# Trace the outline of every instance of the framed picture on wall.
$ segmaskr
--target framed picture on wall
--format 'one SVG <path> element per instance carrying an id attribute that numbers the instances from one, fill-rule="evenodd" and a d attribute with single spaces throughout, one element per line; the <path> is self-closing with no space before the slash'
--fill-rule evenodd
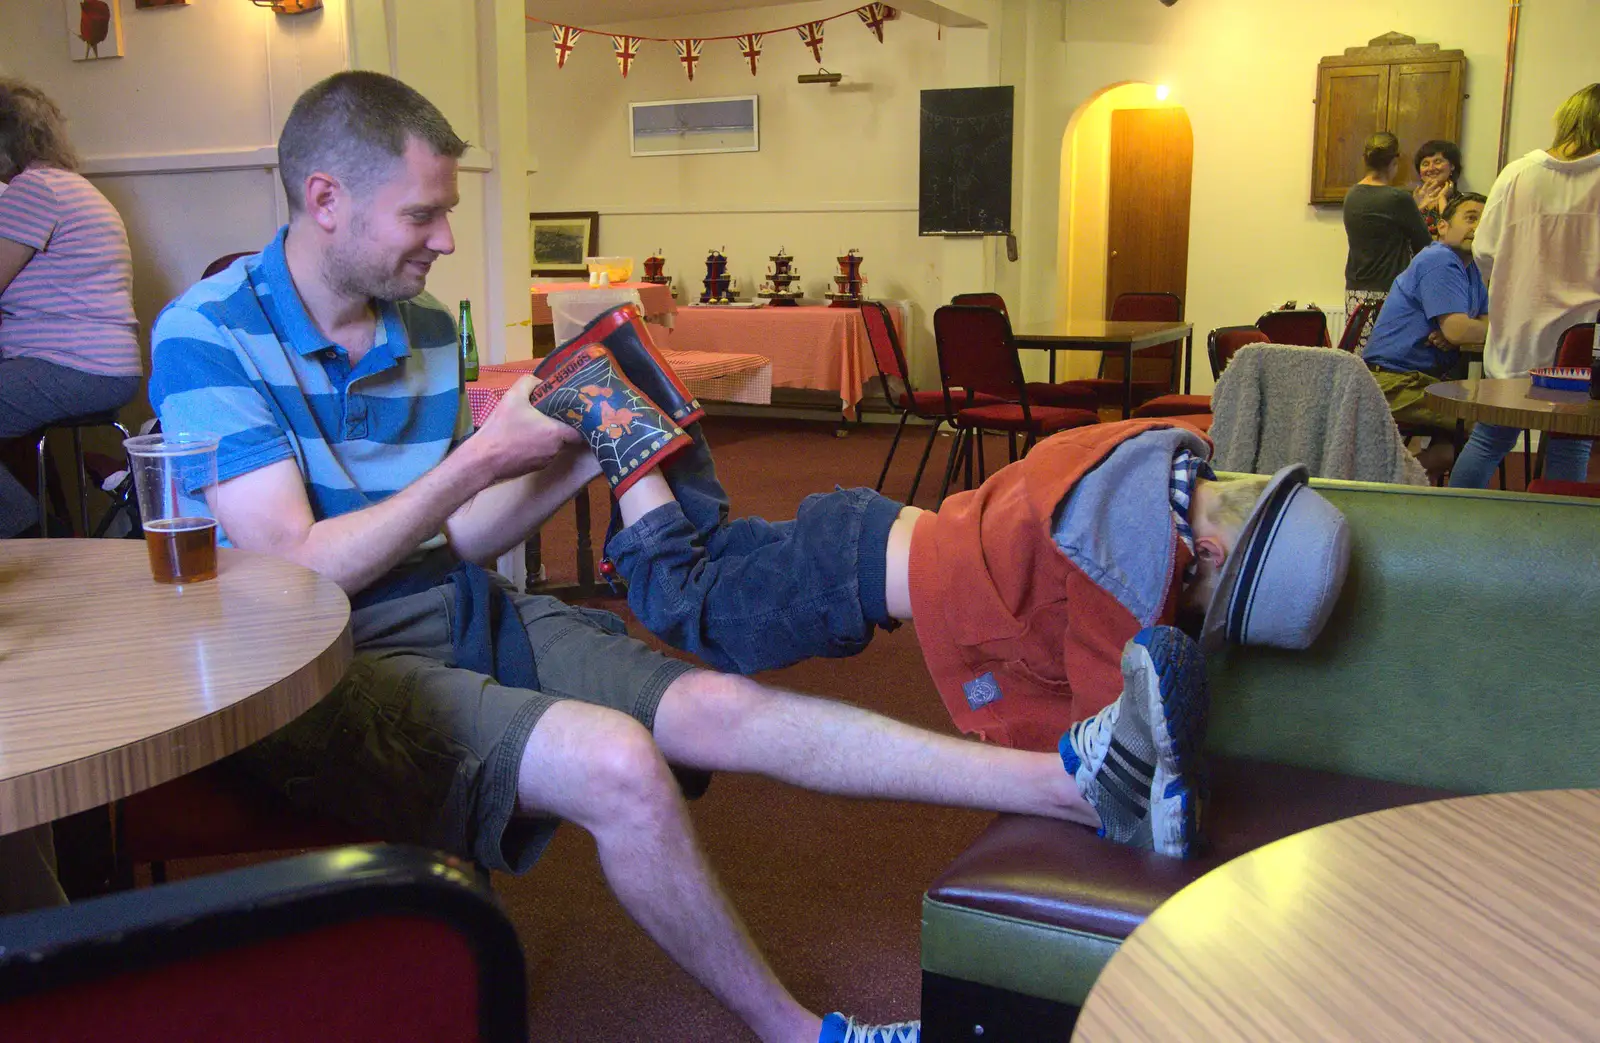
<path id="1" fill-rule="evenodd" d="M 535 276 L 586 275 L 585 257 L 598 255 L 598 212 L 536 212 L 530 214 L 530 240 L 531 274 Z"/>
<path id="2" fill-rule="evenodd" d="M 631 156 L 649 156 L 759 151 L 758 97 L 750 96 L 630 103 Z"/>

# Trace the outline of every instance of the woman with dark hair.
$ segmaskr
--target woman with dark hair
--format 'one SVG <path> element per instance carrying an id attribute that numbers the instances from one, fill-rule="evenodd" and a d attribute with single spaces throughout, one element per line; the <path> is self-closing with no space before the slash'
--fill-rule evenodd
<path id="1" fill-rule="evenodd" d="M 1413 256 L 1433 241 L 1410 192 L 1394 185 L 1401 165 L 1399 140 L 1392 133 L 1385 131 L 1371 135 L 1363 148 L 1367 176 L 1348 190 L 1343 205 L 1343 219 L 1349 245 L 1345 273 L 1347 314 L 1353 317 L 1362 304 L 1370 305 L 1359 338 L 1357 353 L 1363 352 L 1374 321 L 1395 278 L 1407 268 Z"/>
<path id="2" fill-rule="evenodd" d="M 1554 141 L 1548 150 L 1533 151 L 1505 165 L 1490 190 L 1474 242 L 1475 259 L 1489 286 L 1490 321 L 1484 355 L 1484 373 L 1489 378 L 1514 378 L 1555 362 L 1560 338 L 1568 327 L 1593 320 L 1600 307 L 1600 83 L 1594 83 L 1574 93 L 1556 112 Z M 1451 487 L 1483 488 L 1517 440 L 1519 429 L 1477 422 L 1451 474 Z M 1587 439 L 1551 438 L 1547 441 L 1545 476 L 1553 480 L 1586 481 L 1593 442 Z"/>
<path id="3" fill-rule="evenodd" d="M 1437 239 L 1439 218 L 1448 204 L 1463 192 L 1460 181 L 1462 158 L 1458 146 L 1453 142 L 1438 139 L 1425 142 L 1414 154 L 1414 168 L 1420 181 L 1412 191 L 1413 198 L 1424 219 L 1430 235 Z"/>
<path id="4" fill-rule="evenodd" d="M 116 210 L 92 184 L 75 172 L 77 158 L 66 138 L 62 112 L 43 92 L 20 80 L 0 76 L 0 243 L 0 439 L 20 437 L 61 419 L 118 409 L 134 397 L 142 371 L 131 292 L 131 256 L 124 225 Z M 39 506 L 31 493 L 0 465 L 0 537 L 21 536 L 37 525 Z"/>

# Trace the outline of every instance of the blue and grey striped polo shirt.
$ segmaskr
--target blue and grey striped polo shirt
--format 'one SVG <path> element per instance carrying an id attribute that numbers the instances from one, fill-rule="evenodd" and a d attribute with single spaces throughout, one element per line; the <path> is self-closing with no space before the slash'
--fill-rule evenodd
<path id="1" fill-rule="evenodd" d="M 222 272 L 193 286 L 162 312 L 153 329 L 149 397 L 166 431 L 204 432 L 219 436 L 218 471 L 221 482 L 292 457 L 301 471 L 314 517 L 319 521 L 372 506 L 412 483 L 438 464 L 471 430 L 471 418 L 458 370 L 454 323 L 449 312 L 426 292 L 406 302 L 381 302 L 374 346 L 353 368 L 345 351 L 318 331 L 293 287 L 284 252 L 286 228 L 261 253 L 238 260 Z"/>

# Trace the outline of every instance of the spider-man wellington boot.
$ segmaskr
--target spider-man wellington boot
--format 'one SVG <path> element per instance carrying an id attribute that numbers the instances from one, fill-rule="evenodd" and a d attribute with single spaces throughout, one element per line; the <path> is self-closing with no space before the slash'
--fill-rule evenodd
<path id="1" fill-rule="evenodd" d="M 545 382 L 534 391 L 531 402 L 539 411 L 580 431 L 596 456 L 615 495 L 622 495 L 638 478 L 663 462 L 668 456 L 692 444 L 692 439 L 629 380 L 609 351 L 596 342 L 563 353 L 563 362 L 542 375 Z"/>
<path id="2" fill-rule="evenodd" d="M 548 379 L 547 373 L 563 366 L 571 354 L 593 344 L 603 345 L 612 354 L 626 378 L 676 424 L 686 427 L 704 417 L 704 410 L 656 347 L 646 325 L 636 307 L 626 304 L 607 310 L 594 320 L 577 336 L 551 353 L 535 370 L 535 375 Z"/>

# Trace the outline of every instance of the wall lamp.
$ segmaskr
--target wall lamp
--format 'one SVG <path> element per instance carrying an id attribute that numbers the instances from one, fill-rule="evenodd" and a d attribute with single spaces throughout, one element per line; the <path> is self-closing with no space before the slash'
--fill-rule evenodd
<path id="1" fill-rule="evenodd" d="M 250 0 L 255 6 L 267 8 L 279 15 L 290 15 L 301 14 L 321 9 L 323 5 L 322 0 Z"/>

